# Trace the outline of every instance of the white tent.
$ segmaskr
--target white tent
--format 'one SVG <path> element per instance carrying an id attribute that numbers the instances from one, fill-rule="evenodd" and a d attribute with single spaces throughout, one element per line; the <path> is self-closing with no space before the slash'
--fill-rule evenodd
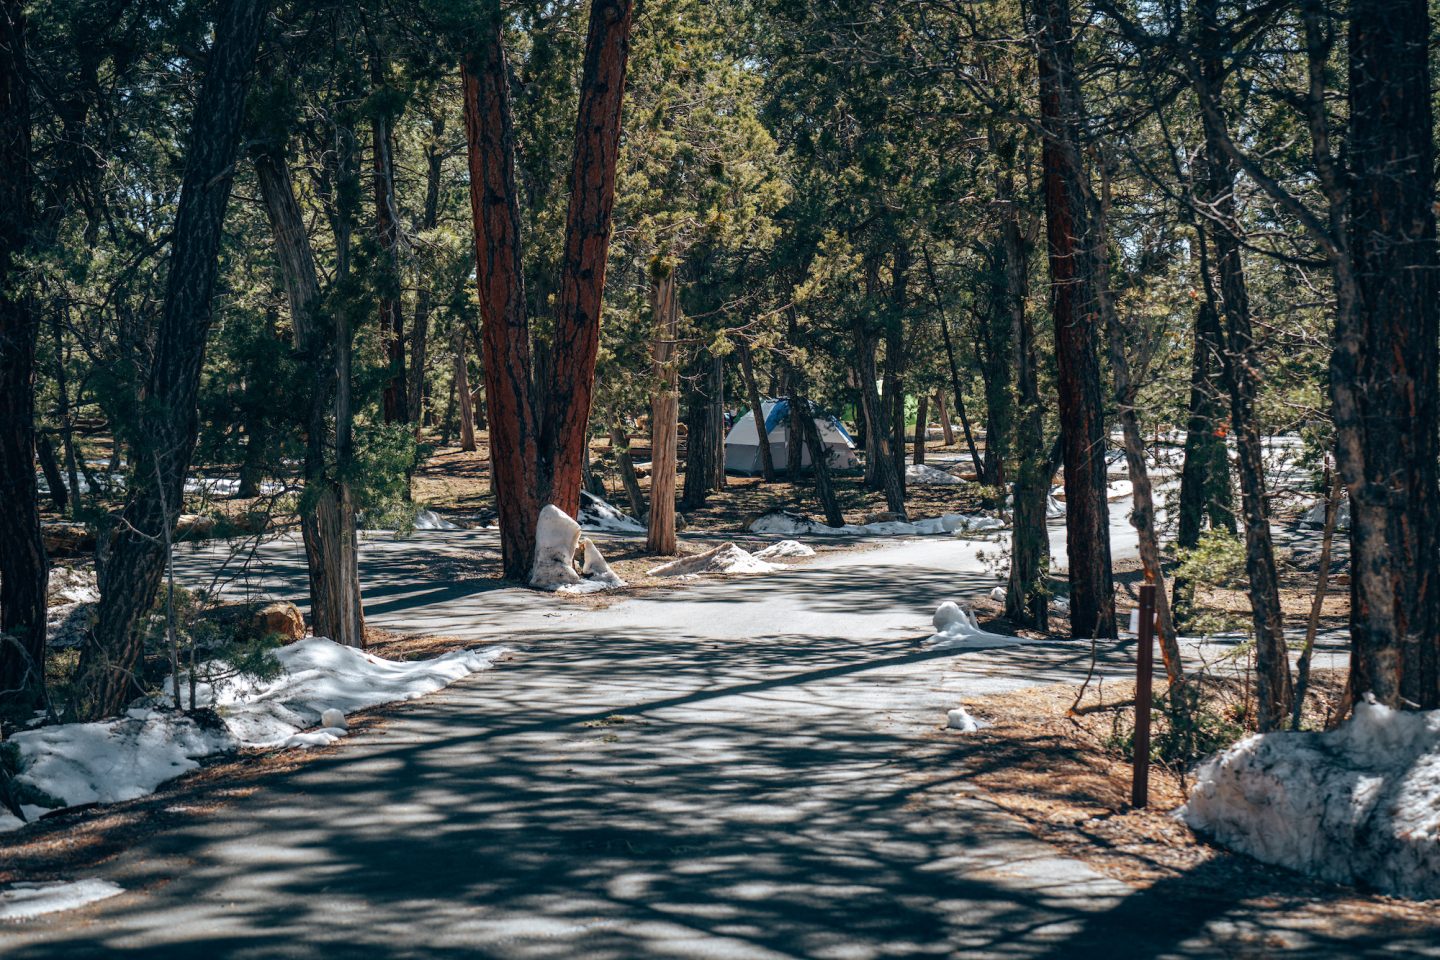
<path id="1" fill-rule="evenodd" d="M 753 475 L 761 472 L 760 443 L 752 410 L 739 419 L 730 430 L 725 443 L 725 470 Z M 858 466 L 853 441 L 837 418 L 817 411 L 814 420 L 820 440 L 829 453 L 829 463 L 832 468 L 843 469 Z M 764 420 L 774 465 L 777 471 L 784 471 L 788 456 L 790 407 L 787 399 L 762 402 Z M 796 437 L 802 448 L 802 468 L 811 466 L 811 458 L 802 438 Z"/>

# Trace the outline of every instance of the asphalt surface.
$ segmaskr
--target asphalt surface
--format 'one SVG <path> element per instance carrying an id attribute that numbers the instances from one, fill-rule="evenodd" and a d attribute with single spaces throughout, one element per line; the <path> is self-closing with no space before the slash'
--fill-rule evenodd
<path id="1" fill-rule="evenodd" d="M 1233 902 L 1184 900 L 1165 887 L 1137 890 L 1062 855 L 977 796 L 951 762 L 955 735 L 941 732 L 947 710 L 972 695 L 1079 676 L 1089 665 L 1089 644 L 1051 643 L 973 652 L 928 653 L 919 647 L 936 602 L 986 593 L 997 582 L 985 563 L 997 544 L 937 537 L 862 553 L 831 554 L 773 577 L 695 584 L 662 597 L 637 597 L 597 610 L 467 577 L 474 552 L 493 546 L 485 533 L 462 532 L 367 543 L 362 567 L 371 622 L 397 630 L 438 632 L 523 647 L 500 667 L 403 708 L 379 731 L 355 736 L 264 788 L 150 838 L 97 872 L 128 892 L 90 907 L 0 928 L 0 954 L 7 958 L 493 957 L 502 958 L 1009 958 L 1270 956 L 1251 947 L 1264 918 Z M 1422 955 L 1429 945 L 1334 941 L 1333 931 L 1299 929 L 1277 941 L 1303 955 Z M 283 594 L 303 585 L 303 564 L 293 543 L 269 546 L 253 574 Z M 1104 670 L 1125 671 L 1131 650 L 1124 643 L 1102 650 Z M 214 554 L 194 550 L 181 565 L 191 580 L 213 566 Z"/>

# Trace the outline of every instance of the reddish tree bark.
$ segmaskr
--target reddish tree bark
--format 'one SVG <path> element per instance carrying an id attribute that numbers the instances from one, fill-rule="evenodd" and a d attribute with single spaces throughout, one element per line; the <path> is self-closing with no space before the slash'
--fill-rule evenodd
<path id="1" fill-rule="evenodd" d="M 514 136 L 500 18 L 497 13 L 462 69 L 479 300 L 482 320 L 482 361 L 488 409 L 491 468 L 499 522 L 504 576 L 514 579 L 527 578 L 533 557 L 536 519 L 544 502 L 539 488 L 536 419 L 530 392 L 531 353 L 521 257 L 520 219 L 514 172 Z M 578 507 L 578 461 L 573 513 Z"/>
<path id="2" fill-rule="evenodd" d="M 1089 219 L 1086 175 L 1080 151 L 1079 125 L 1082 107 L 1073 58 L 1073 41 L 1069 0 L 1045 0 L 1037 6 L 1041 118 L 1044 133 L 1042 159 L 1052 303 L 1058 368 L 1057 383 L 1064 456 L 1072 638 L 1115 637 L 1116 627 L 1106 488 L 1105 443 L 1097 339 L 1099 316 L 1092 271 L 1093 226 Z"/>
<path id="3" fill-rule="evenodd" d="M 592 0 L 582 73 L 565 242 L 560 265 L 561 278 L 538 443 L 541 501 L 553 503 L 572 516 L 578 511 L 583 461 L 588 457 L 588 432 L 615 187 L 621 118 L 633 7 L 633 0 Z"/>

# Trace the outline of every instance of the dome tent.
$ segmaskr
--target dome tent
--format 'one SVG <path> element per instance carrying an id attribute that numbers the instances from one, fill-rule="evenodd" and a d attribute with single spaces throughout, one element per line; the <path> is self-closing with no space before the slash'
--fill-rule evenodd
<path id="1" fill-rule="evenodd" d="M 761 463 L 754 411 L 750 411 L 736 421 L 725 440 L 725 468 L 727 472 L 757 474 L 761 472 Z M 814 421 L 821 443 L 827 448 L 831 468 L 844 469 L 858 466 L 853 440 L 837 418 L 818 410 L 814 413 Z M 764 423 L 776 472 L 784 472 L 788 456 L 790 404 L 787 398 L 762 402 Z M 811 466 L 811 458 L 802 438 L 796 438 L 802 449 L 802 468 Z"/>

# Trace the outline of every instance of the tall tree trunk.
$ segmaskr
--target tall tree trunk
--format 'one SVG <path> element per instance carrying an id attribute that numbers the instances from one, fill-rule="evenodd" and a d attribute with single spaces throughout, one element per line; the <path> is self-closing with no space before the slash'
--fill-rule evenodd
<path id="1" fill-rule="evenodd" d="M 1069 0 L 1044 0 L 1037 4 L 1041 120 L 1044 132 L 1042 157 L 1052 308 L 1055 330 L 1060 418 L 1063 433 L 1072 638 L 1116 637 L 1115 610 L 1106 489 L 1105 438 L 1096 337 L 1099 319 L 1091 271 L 1094 236 L 1087 209 L 1087 183 L 1079 143 L 1079 119 L 1083 114 L 1073 56 L 1073 40 Z"/>
<path id="2" fill-rule="evenodd" d="M 198 433 L 196 399 L 209 325 L 225 214 L 230 193 L 246 94 L 268 5 L 264 0 L 235 0 L 223 9 L 208 56 L 188 140 L 185 168 L 173 231 L 165 300 L 155 337 L 153 357 L 145 378 L 132 451 L 133 472 L 123 514 L 110 539 L 100 571 L 101 602 L 94 632 L 81 657 L 82 715 L 90 719 L 118 713 L 135 688 L 134 672 L 142 650 L 141 621 L 154 601 L 166 566 L 165 540 L 182 504 L 184 482 Z"/>
<path id="3" fill-rule="evenodd" d="M 917 415 L 916 428 L 914 436 L 912 462 L 917 465 L 925 464 L 927 434 L 928 430 L 928 403 L 929 397 L 927 393 L 921 392 L 917 399 Z"/>
<path id="4" fill-rule="evenodd" d="M 953 427 L 944 398 L 944 388 L 936 390 L 935 399 L 937 415 L 941 425 L 943 436 L 943 442 L 946 447 L 953 446 L 955 441 Z"/>
<path id="5" fill-rule="evenodd" d="M 908 305 L 908 285 L 911 254 L 907 244 L 902 243 L 896 246 L 893 258 L 889 322 L 886 326 L 885 398 L 892 431 L 890 449 L 896 475 L 903 497 L 906 485 L 905 462 L 906 428 L 904 379 L 908 364 L 905 340 L 906 327 L 905 318 Z"/>
<path id="6" fill-rule="evenodd" d="M 637 517 L 645 517 L 647 510 L 646 500 L 638 481 L 630 448 L 630 437 L 620 423 L 613 423 L 610 430 L 610 437 L 612 449 L 615 455 L 616 463 L 632 514 Z"/>
<path id="7" fill-rule="evenodd" d="M 1286 645 L 1265 483 L 1262 440 L 1254 408 L 1259 386 L 1260 371 L 1236 224 L 1235 170 L 1220 144 L 1229 139 L 1229 132 L 1219 127 L 1224 68 L 1220 58 L 1225 43 L 1217 19 L 1218 0 L 1202 0 L 1198 9 L 1201 26 L 1202 55 L 1196 92 L 1203 101 L 1202 122 L 1206 144 L 1206 203 L 1213 209 L 1217 224 L 1212 232 L 1222 311 L 1226 322 L 1226 347 L 1221 356 L 1230 397 L 1231 417 L 1235 439 L 1246 537 L 1246 562 L 1256 646 L 1258 721 L 1261 731 L 1280 729 L 1287 721 L 1293 700 L 1290 660 Z"/>
<path id="8" fill-rule="evenodd" d="M 766 427 L 766 418 L 763 402 L 754 373 L 752 356 L 749 344 L 741 338 L 737 343 L 741 364 L 742 375 L 745 383 L 748 399 L 756 425 L 758 450 L 760 456 L 762 480 L 767 483 L 772 483 L 775 479 L 773 456 Z"/>
<path id="9" fill-rule="evenodd" d="M 41 534 L 38 485 L 35 472 L 35 441 L 34 381 L 38 323 L 29 286 L 20 275 L 32 225 L 31 169 L 31 109 L 26 46 L 27 25 L 23 3 L 7 0 L 0 7 L 0 475 L 5 478 L 5 493 L 0 498 L 0 630 L 15 641 L 0 638 L 0 705 L 22 710 L 43 698 L 48 563 Z"/>
<path id="10" fill-rule="evenodd" d="M 592 0 L 581 79 L 565 238 L 560 267 L 560 281 L 546 390 L 543 394 L 538 447 L 539 479 L 543 498 L 573 516 L 578 511 L 581 463 L 588 454 L 588 423 L 592 399 L 617 166 L 622 106 L 634 0 Z"/>
<path id="11" fill-rule="evenodd" d="M 462 451 L 471 452 L 476 451 L 476 446 L 473 405 L 469 401 L 470 393 L 467 356 L 464 329 L 458 322 L 453 328 L 451 338 L 453 381 L 455 393 L 462 401 L 458 404 L 460 432 L 460 447 Z"/>
<path id="12" fill-rule="evenodd" d="M 426 418 L 422 416 L 422 411 L 428 418 L 426 369 L 432 293 L 426 277 L 419 277 L 411 339 L 408 410 L 415 422 L 417 435 Z M 423 232 L 433 230 L 437 222 L 443 157 L 442 140 L 446 131 L 443 116 L 436 116 L 431 118 L 431 140 L 426 147 L 426 193 L 420 228 Z"/>
<path id="13" fill-rule="evenodd" d="M 715 489 L 715 417 L 717 406 L 713 397 L 716 390 L 714 358 L 701 355 L 695 358 L 688 377 L 692 382 L 686 405 L 687 449 L 684 489 L 681 505 L 684 509 L 693 510 L 705 504 L 711 491 Z"/>
<path id="14" fill-rule="evenodd" d="M 403 312 L 399 260 L 400 230 L 395 185 L 393 118 L 383 104 L 376 109 L 372 124 L 372 153 L 376 235 L 380 254 L 379 287 L 379 318 L 381 339 L 388 362 L 388 375 L 383 388 L 383 415 L 386 423 L 402 423 L 408 421 Z M 372 51 L 370 58 L 371 82 L 378 95 L 388 86 L 387 63 L 379 51 Z"/>
<path id="15" fill-rule="evenodd" d="M 503 575 L 514 580 L 528 577 L 534 553 L 536 521 L 544 501 L 539 487 L 536 416 L 532 400 L 530 336 L 525 307 L 519 212 L 514 170 L 514 137 L 500 15 L 497 8 L 463 67 L 468 156 L 477 266 L 477 282 L 482 323 L 482 363 L 489 418 L 489 444 L 501 542 Z M 579 463 L 575 462 L 575 499 L 578 507 Z"/>
<path id="16" fill-rule="evenodd" d="M 834 527 L 844 526 L 844 518 L 834 490 L 829 467 L 829 452 L 821 440 L 815 421 L 815 411 L 808 398 L 802 395 L 794 400 L 801 409 L 803 438 L 811 457 L 817 495 L 829 526 Z"/>
<path id="17" fill-rule="evenodd" d="M 74 440 L 74 429 L 67 372 L 67 354 L 62 326 L 58 314 L 52 316 L 51 327 L 55 342 L 55 381 L 57 400 L 57 414 L 59 421 L 69 489 L 71 493 L 70 508 L 72 517 L 78 515 L 81 501 L 78 471 L 78 460 Z"/>
<path id="18" fill-rule="evenodd" d="M 50 498 L 57 511 L 63 515 L 68 511 L 70 495 L 60 468 L 51 440 L 45 432 L 37 429 L 35 433 L 36 454 L 46 480 Z"/>
<path id="19" fill-rule="evenodd" d="M 315 635 L 327 637 L 345 646 L 364 646 L 364 621 L 358 569 L 356 522 L 340 436 L 349 417 L 342 382 L 348 385 L 349 322 L 338 315 L 328 325 L 323 318 L 319 277 L 305 221 L 281 144 L 268 144 L 251 152 L 253 163 L 273 235 L 275 251 L 290 308 L 296 348 L 303 358 L 308 392 L 305 398 L 304 508 L 301 512 L 301 531 L 306 554 L 311 603 L 311 624 Z M 332 413 L 337 429 L 332 439 Z"/>
<path id="20" fill-rule="evenodd" d="M 797 484 L 803 468 L 803 415 L 794 401 L 801 391 L 800 373 L 787 356 L 785 372 L 785 381 L 789 417 L 786 429 L 786 469 L 788 482 Z M 792 302 L 787 312 L 787 343 L 792 349 L 799 346 L 799 333 L 797 312 Z M 867 461 L 869 447 L 866 439 Z"/>
<path id="21" fill-rule="evenodd" d="M 1428 44 L 1431 33 L 1427 0 L 1352 0 L 1349 19 L 1350 101 L 1350 245 L 1358 291 L 1357 310 L 1340 312 L 1331 369 L 1340 464 L 1351 503 L 1353 689 L 1392 706 L 1440 707 L 1440 492 L 1437 488 L 1437 420 L 1440 416 L 1440 387 L 1437 383 L 1437 270 L 1433 125 Z"/>
<path id="22" fill-rule="evenodd" d="M 651 480 L 650 503 L 647 531 L 647 552 L 669 556 L 676 552 L 675 496 L 678 453 L 678 359 L 676 355 L 678 331 L 678 304 L 673 267 L 657 271 L 652 278 L 651 305 L 654 326 L 652 378 L 658 387 L 652 395 L 651 436 Z"/>
<path id="23" fill-rule="evenodd" d="M 885 427 L 885 419 L 881 414 L 882 404 L 876 385 L 875 352 L 874 339 L 865 332 L 863 318 L 856 318 L 852 324 L 856 345 L 857 369 L 863 413 L 867 426 L 867 462 L 874 464 L 880 488 L 884 492 L 889 510 L 902 520 L 908 520 L 903 491 L 896 473 L 894 460 L 889 448 L 889 432 Z"/>

